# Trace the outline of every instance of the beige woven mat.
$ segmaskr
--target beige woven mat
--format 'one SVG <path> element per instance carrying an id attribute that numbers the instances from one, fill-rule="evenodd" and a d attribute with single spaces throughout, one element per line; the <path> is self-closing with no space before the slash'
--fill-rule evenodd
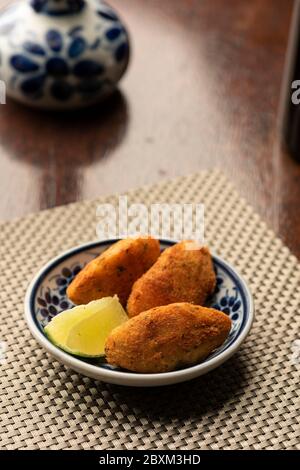
<path id="1" fill-rule="evenodd" d="M 1 299 L 0 339 L 7 341 L 7 359 L 1 365 L 0 447 L 6 449 L 271 449 L 299 449 L 299 366 L 292 359 L 292 343 L 299 337 L 300 281 L 300 264 L 237 194 L 222 174 L 215 172 L 199 174 L 132 192 L 129 201 L 143 202 L 149 204 L 155 202 L 204 202 L 206 210 L 206 237 L 212 248 L 237 266 L 249 281 L 254 294 L 256 307 L 256 320 L 250 335 L 237 354 L 225 364 L 214 371 L 191 382 L 159 389 L 136 389 L 107 385 L 79 375 L 56 362 L 32 338 L 23 320 L 23 298 L 28 283 L 37 270 L 54 255 L 77 244 L 95 239 L 95 202 L 78 203 L 42 212 L 15 222 L 2 224 L 0 237 Z M 115 196 L 100 200 L 115 203 Z"/>

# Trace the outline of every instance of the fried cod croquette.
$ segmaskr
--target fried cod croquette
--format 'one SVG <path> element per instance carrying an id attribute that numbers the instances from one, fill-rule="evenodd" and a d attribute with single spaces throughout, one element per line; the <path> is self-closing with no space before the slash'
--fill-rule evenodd
<path id="1" fill-rule="evenodd" d="M 210 253 L 208 248 L 191 241 L 183 241 L 166 249 L 161 255 L 153 266 L 140 278 L 135 282 L 128 300 L 127 307 L 128 315 L 132 317 L 142 312 L 157 306 L 166 305 L 177 302 L 188 302 L 203 305 L 209 295 L 213 293 L 216 283 L 216 278 Z"/>
<path id="2" fill-rule="evenodd" d="M 143 373 L 158 373 L 171 371 L 179 367 L 191 365 L 198 363 L 205 358 L 225 341 L 231 329 L 231 319 L 225 314 L 216 310 L 187 303 L 174 303 L 169 305 L 153 308 L 134 317 L 112 331 L 105 343 L 105 352 L 107 361 L 112 365 L 118 366 L 134 372 Z"/>
<path id="3" fill-rule="evenodd" d="M 150 237 L 135 238 L 120 240 L 114 244 L 96 258 L 90 262 L 82 269 L 69 286 L 67 290 L 67 294 L 71 301 L 77 304 L 85 304 L 90 302 L 90 301 L 117 294 L 122 305 L 125 306 L 134 282 L 145 272 L 150 268 L 160 255 L 160 246 L 158 241 Z"/>

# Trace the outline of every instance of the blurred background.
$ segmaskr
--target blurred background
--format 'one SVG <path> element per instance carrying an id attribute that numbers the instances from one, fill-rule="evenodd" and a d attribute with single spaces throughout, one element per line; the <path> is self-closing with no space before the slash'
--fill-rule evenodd
<path id="1" fill-rule="evenodd" d="M 277 125 L 280 91 L 293 4 L 292 0 L 109 0 L 109 4 L 119 12 L 129 30 L 132 44 L 131 62 L 117 92 L 103 105 L 82 111 L 62 114 L 32 110 L 9 100 L 0 109 L 0 220 L 7 220 L 50 207 L 125 190 L 164 179 L 207 169 L 217 168 L 223 171 L 247 200 L 286 243 L 300 257 L 300 228 L 299 215 L 300 193 L 300 166 L 281 149 L 278 140 Z M 7 0 L 0 0 L 0 6 L 7 4 Z"/>

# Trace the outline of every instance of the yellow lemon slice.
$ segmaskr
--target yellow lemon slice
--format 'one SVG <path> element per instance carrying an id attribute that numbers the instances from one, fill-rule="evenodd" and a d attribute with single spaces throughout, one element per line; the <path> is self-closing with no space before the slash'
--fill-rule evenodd
<path id="1" fill-rule="evenodd" d="M 98 357 L 104 355 L 104 347 L 106 339 L 113 329 L 128 320 L 128 316 L 119 301 L 117 296 L 114 296 L 92 301 L 86 305 L 80 305 L 68 310 L 62 312 L 53 318 L 44 329 L 46 335 L 54 344 L 65 351 L 74 355 L 85 357 Z"/>

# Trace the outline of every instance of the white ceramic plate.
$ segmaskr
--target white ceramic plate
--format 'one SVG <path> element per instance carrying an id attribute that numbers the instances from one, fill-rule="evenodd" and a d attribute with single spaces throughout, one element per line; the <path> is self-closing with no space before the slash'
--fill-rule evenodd
<path id="1" fill-rule="evenodd" d="M 68 354 L 51 343 L 45 335 L 43 329 L 46 324 L 58 313 L 73 306 L 71 302 L 66 295 L 66 289 L 68 285 L 83 266 L 117 240 L 108 240 L 85 244 L 63 253 L 45 265 L 35 277 L 27 289 L 25 300 L 25 314 L 27 323 L 31 332 L 37 341 L 54 357 L 67 366 L 80 373 L 93 378 L 110 383 L 129 386 L 150 387 L 178 383 L 192 379 L 208 372 L 222 364 L 236 352 L 250 331 L 254 317 L 254 308 L 251 293 L 244 279 L 229 263 L 214 255 L 213 259 L 217 277 L 217 289 L 207 305 L 221 310 L 229 315 L 232 321 L 232 329 L 227 339 L 221 347 L 216 350 L 200 364 L 171 372 L 151 374 L 138 374 L 113 367 L 103 361 L 92 360 L 88 361 Z M 167 240 L 161 240 L 161 250 L 170 246 L 176 242 Z"/>

